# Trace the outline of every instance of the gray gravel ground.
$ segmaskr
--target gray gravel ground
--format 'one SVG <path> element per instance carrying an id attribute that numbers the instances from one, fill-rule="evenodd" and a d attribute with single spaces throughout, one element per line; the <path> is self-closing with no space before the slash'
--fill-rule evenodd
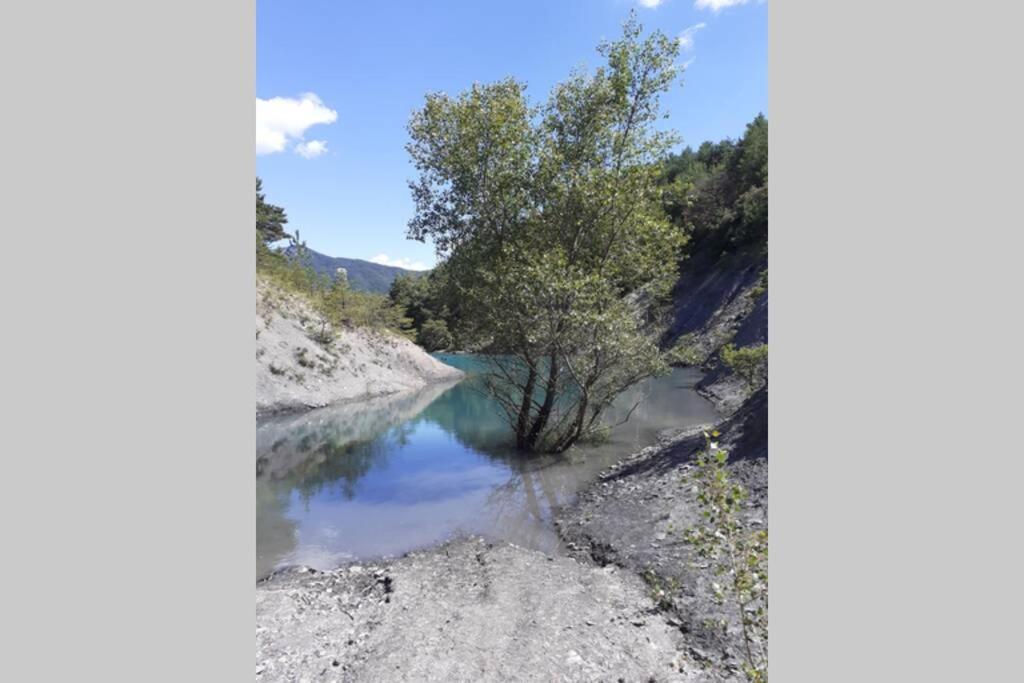
<path id="1" fill-rule="evenodd" d="M 346 567 L 335 571 L 286 570 L 257 585 L 257 681 L 713 681 L 685 659 L 681 631 L 656 610 L 646 586 L 635 574 L 611 566 L 601 568 L 565 557 L 554 557 L 508 544 L 492 545 L 480 538 L 466 538 L 389 562 Z"/>
<path id="2" fill-rule="evenodd" d="M 687 654 L 693 661 L 702 662 L 723 677 L 735 673 L 742 643 L 736 613 L 713 602 L 711 584 L 716 578 L 706 564 L 698 561 L 682 538 L 686 529 L 698 522 L 698 510 L 692 488 L 686 481 L 693 457 L 704 445 L 702 432 L 698 428 L 641 451 L 610 469 L 570 506 L 555 515 L 559 531 L 574 557 L 605 566 L 617 566 L 644 578 L 658 597 L 664 612 L 686 635 Z M 719 424 L 721 447 L 730 453 L 729 466 L 733 480 L 743 484 L 749 493 L 744 516 L 749 527 L 767 526 L 767 390 L 760 390 L 736 414 Z M 724 619 L 730 624 L 726 632 L 709 624 Z"/>

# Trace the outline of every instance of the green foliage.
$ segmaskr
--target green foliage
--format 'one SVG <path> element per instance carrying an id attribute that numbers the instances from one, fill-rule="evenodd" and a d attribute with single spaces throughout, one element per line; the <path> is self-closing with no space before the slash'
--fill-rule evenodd
<path id="1" fill-rule="evenodd" d="M 758 282 L 751 289 L 751 296 L 756 299 L 766 292 L 768 288 L 768 270 L 766 269 L 759 274 Z"/>
<path id="2" fill-rule="evenodd" d="M 294 236 L 287 235 L 291 242 L 287 254 L 270 249 L 258 227 L 256 241 L 257 273 L 285 291 L 301 294 L 310 304 L 317 315 L 310 338 L 326 346 L 335 340 L 334 329 L 342 325 L 375 328 L 403 332 L 410 326 L 401 307 L 395 306 L 387 296 L 351 290 L 347 277 L 332 278 L 313 269 L 307 248 L 297 230 Z"/>
<path id="3" fill-rule="evenodd" d="M 442 320 L 438 320 L 432 319 L 425 322 L 419 331 L 417 337 L 417 342 L 428 351 L 438 351 L 450 348 L 453 342 L 452 336 L 448 329 L 447 324 Z"/>
<path id="4" fill-rule="evenodd" d="M 394 305 L 387 296 L 352 290 L 345 278 L 339 278 L 321 292 L 317 303 L 320 310 L 331 325 L 339 325 L 385 329 L 396 331 L 405 331 L 409 325 L 409 320 L 405 317 L 401 308 Z"/>
<path id="5" fill-rule="evenodd" d="M 701 365 L 706 359 L 706 354 L 700 347 L 696 345 L 696 336 L 693 332 L 681 336 L 667 354 L 667 358 L 668 362 L 675 365 L 694 366 Z"/>
<path id="6" fill-rule="evenodd" d="M 668 369 L 645 311 L 664 300 L 677 276 L 677 254 L 686 237 L 667 220 L 661 206 L 659 162 L 676 138 L 658 128 L 660 96 L 677 78 L 678 42 L 657 31 L 644 39 L 634 15 L 625 23 L 622 38 L 598 47 L 607 64 L 592 73 L 577 72 L 553 89 L 546 104 L 538 107 L 526 100 L 525 85 L 512 79 L 474 87 L 456 97 L 432 93 L 411 121 L 408 150 L 421 177 L 411 185 L 416 211 L 408 232 L 413 239 L 431 239 L 446 262 L 448 286 L 459 306 L 459 337 L 505 355 L 489 375 L 488 386 L 507 414 L 521 449 L 561 451 L 600 427 L 600 415 L 624 388 Z"/>
<path id="7" fill-rule="evenodd" d="M 731 342 L 721 349 L 721 359 L 728 367 L 745 380 L 751 389 L 758 389 L 767 381 L 768 361 L 768 344 L 760 344 L 737 349 Z"/>
<path id="8" fill-rule="evenodd" d="M 767 683 L 768 645 L 768 531 L 763 529 L 748 529 L 740 519 L 743 503 L 747 496 L 746 489 L 730 480 L 727 466 L 728 456 L 714 441 L 719 435 L 715 432 L 705 435 L 706 449 L 698 455 L 691 481 L 696 491 L 702 522 L 689 529 L 685 536 L 699 557 L 709 561 L 718 580 L 712 584 L 715 599 L 736 609 L 743 636 L 744 672 L 749 680 L 756 683 Z"/>
<path id="9" fill-rule="evenodd" d="M 723 251 L 733 250 L 753 244 L 767 245 L 768 199 L 768 121 L 760 114 L 748 125 L 741 141 L 704 142 L 695 153 L 689 146 L 679 154 L 669 157 L 663 166 L 662 184 L 663 206 L 674 222 L 693 238 L 691 245 L 692 250 L 705 243 Z"/>
<path id="10" fill-rule="evenodd" d="M 262 181 L 257 176 L 256 181 L 256 231 L 261 241 L 266 244 L 288 238 L 289 236 L 284 229 L 287 219 L 284 209 L 280 207 L 266 203 L 265 196 L 262 192 Z"/>
<path id="11" fill-rule="evenodd" d="M 425 276 L 398 275 L 392 283 L 389 293 L 390 301 L 397 306 L 410 321 L 412 337 L 430 352 L 446 348 L 461 348 L 460 330 L 462 321 L 462 306 L 460 298 L 449 277 L 447 264 L 442 262 Z M 424 329 L 433 320 L 443 325 L 446 334 L 438 337 L 440 326 L 436 323 L 429 332 Z"/>
<path id="12" fill-rule="evenodd" d="M 678 593 L 680 586 L 677 578 L 671 577 L 666 580 L 661 577 L 652 569 L 648 568 L 641 575 L 641 577 L 649 587 L 649 596 L 660 610 L 667 610 L 673 607 L 673 596 Z"/>

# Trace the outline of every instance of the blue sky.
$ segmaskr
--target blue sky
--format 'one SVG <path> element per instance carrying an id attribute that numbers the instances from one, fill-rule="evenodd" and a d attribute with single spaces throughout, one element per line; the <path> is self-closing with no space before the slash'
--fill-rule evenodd
<path id="1" fill-rule="evenodd" d="M 415 176 L 405 151 L 407 121 L 429 91 L 461 92 L 475 81 L 488 82 L 510 75 L 526 82 L 533 101 L 543 101 L 552 85 L 565 78 L 573 66 L 598 66 L 596 47 L 602 38 L 614 38 L 632 7 L 647 30 L 657 28 L 688 43 L 680 61 L 690 61 L 682 88 L 676 87 L 662 99 L 672 125 L 689 145 L 741 135 L 747 122 L 767 108 L 767 5 L 761 0 L 460 0 L 409 1 L 257 0 L 257 168 L 268 200 L 287 209 L 289 232 L 297 228 L 310 247 L 323 253 L 422 268 L 434 265 L 433 246 L 406 239 L 406 225 L 414 210 L 406 182 Z"/>

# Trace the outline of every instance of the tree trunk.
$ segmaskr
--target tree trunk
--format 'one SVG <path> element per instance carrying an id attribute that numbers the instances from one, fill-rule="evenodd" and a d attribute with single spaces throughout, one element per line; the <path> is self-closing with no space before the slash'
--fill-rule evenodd
<path id="1" fill-rule="evenodd" d="M 563 452 L 573 445 L 580 437 L 582 432 L 585 415 L 589 402 L 585 392 L 577 407 L 577 414 L 570 428 L 566 431 L 564 436 L 558 442 L 553 450 L 558 453 Z"/>
<path id="2" fill-rule="evenodd" d="M 547 424 L 557 397 L 557 382 L 559 371 L 559 366 L 556 354 L 550 356 L 549 372 L 545 388 L 545 400 L 541 407 L 529 433 L 526 438 L 526 447 L 531 450 L 535 449 L 539 438 Z"/>
<path id="3" fill-rule="evenodd" d="M 524 389 L 524 393 L 517 419 L 516 432 L 517 448 L 524 449 L 527 447 L 526 437 L 528 433 L 530 409 L 536 381 L 536 369 L 531 361 L 529 365 L 527 382 Z"/>

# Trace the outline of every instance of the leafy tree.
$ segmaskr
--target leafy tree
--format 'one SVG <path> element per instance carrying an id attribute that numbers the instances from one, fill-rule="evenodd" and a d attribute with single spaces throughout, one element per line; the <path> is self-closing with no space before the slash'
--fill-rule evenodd
<path id="1" fill-rule="evenodd" d="M 257 176 L 256 181 L 256 227 L 257 233 L 265 244 L 269 244 L 290 237 L 285 231 L 284 226 L 287 222 L 286 214 L 283 208 L 265 202 L 265 196 L 262 192 L 262 180 Z"/>
<path id="2" fill-rule="evenodd" d="M 416 341 L 428 351 L 438 351 L 450 348 L 453 342 L 452 336 L 448 329 L 447 324 L 442 320 L 433 319 L 425 322 L 420 330 Z"/>
<path id="3" fill-rule="evenodd" d="M 665 160 L 662 180 L 664 208 L 678 226 L 693 239 L 690 245 L 691 251 L 709 245 L 723 251 L 739 249 L 754 244 L 766 247 L 768 211 L 768 121 L 760 113 L 747 127 L 743 137 L 737 143 L 727 139 L 717 143 L 705 142 L 695 151 L 688 147 Z"/>
<path id="4" fill-rule="evenodd" d="M 430 351 L 440 348 L 450 348 L 457 345 L 459 338 L 457 331 L 461 321 L 461 305 L 458 295 L 450 284 L 446 264 L 442 262 L 426 276 L 399 275 L 392 283 L 389 293 L 389 298 L 393 304 L 399 307 L 410 321 L 417 342 L 423 345 L 421 340 L 430 338 L 437 330 L 424 335 L 424 327 L 429 321 L 436 320 L 444 323 L 450 341 L 443 347 L 424 346 Z"/>
<path id="5" fill-rule="evenodd" d="M 600 416 L 624 388 L 667 369 L 648 310 L 665 298 L 677 276 L 677 253 L 685 237 L 666 220 L 661 204 L 659 161 L 677 138 L 654 127 L 661 117 L 659 98 L 677 78 L 678 42 L 657 31 L 647 38 L 632 14 L 620 39 L 598 47 L 607 63 L 593 73 L 576 72 L 555 88 L 541 108 L 528 102 L 524 84 L 511 79 L 474 87 L 456 97 L 432 93 L 410 122 L 409 152 L 420 176 L 410 185 L 417 210 L 409 229 L 410 238 L 433 240 L 462 308 L 462 333 L 469 339 L 486 341 L 496 354 L 485 382 L 506 413 L 520 448 L 558 452 L 600 429 Z"/>
<path id="6" fill-rule="evenodd" d="M 419 329 L 429 320 L 433 318 L 433 292 L 428 277 L 415 277 L 400 273 L 393 281 L 389 293 L 389 297 L 393 303 L 403 308 L 406 315 L 412 319 L 414 327 Z"/>

